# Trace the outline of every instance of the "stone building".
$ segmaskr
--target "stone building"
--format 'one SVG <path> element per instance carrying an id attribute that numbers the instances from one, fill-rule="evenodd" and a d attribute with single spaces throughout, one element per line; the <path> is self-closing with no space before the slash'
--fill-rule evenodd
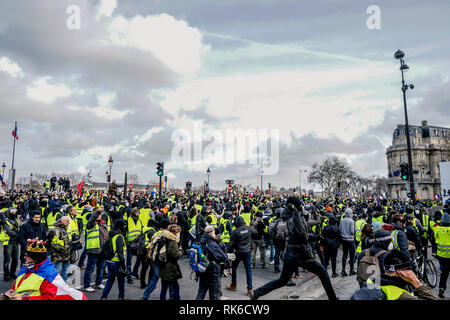
<path id="1" fill-rule="evenodd" d="M 427 121 L 422 121 L 422 126 L 413 125 L 409 125 L 413 171 L 416 193 L 420 199 L 433 199 L 435 195 L 441 195 L 439 163 L 450 160 L 450 128 L 441 127 L 428 125 Z M 393 134 L 393 140 L 392 145 L 388 147 L 386 151 L 388 168 L 388 187 L 392 198 L 406 198 L 409 188 L 409 181 L 402 181 L 400 175 L 400 163 L 408 163 L 408 158 L 406 138 L 405 125 L 398 125 Z"/>

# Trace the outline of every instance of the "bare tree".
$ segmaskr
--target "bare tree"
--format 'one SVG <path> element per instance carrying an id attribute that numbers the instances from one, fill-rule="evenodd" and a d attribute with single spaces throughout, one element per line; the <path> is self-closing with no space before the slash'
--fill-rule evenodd
<path id="1" fill-rule="evenodd" d="M 319 164 L 317 163 L 313 164 L 310 172 L 309 173 L 310 178 L 310 182 L 319 184 L 324 191 L 326 196 L 331 196 L 337 193 L 338 189 L 338 183 L 339 183 L 347 179 L 351 171 L 346 161 L 335 156 L 327 158 Z"/>

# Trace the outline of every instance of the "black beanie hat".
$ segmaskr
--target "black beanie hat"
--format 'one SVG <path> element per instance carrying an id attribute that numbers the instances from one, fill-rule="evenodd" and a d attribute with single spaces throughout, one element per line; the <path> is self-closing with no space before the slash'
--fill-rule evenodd
<path id="1" fill-rule="evenodd" d="M 170 225 L 170 221 L 166 218 L 162 218 L 160 222 L 160 228 L 164 229 L 168 229 L 166 228 Z"/>
<path id="2" fill-rule="evenodd" d="M 296 209 L 301 210 L 301 202 L 297 197 L 291 196 L 287 199 L 287 204 L 293 204 Z"/>

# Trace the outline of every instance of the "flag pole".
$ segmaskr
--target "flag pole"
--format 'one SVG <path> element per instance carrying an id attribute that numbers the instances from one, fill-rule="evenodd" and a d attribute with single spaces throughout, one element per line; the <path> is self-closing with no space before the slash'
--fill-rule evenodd
<path id="1" fill-rule="evenodd" d="M 14 190 L 15 182 L 14 162 L 15 158 L 15 152 L 16 138 L 17 134 L 16 129 L 17 125 L 17 121 L 15 121 L 15 130 L 13 138 L 14 142 L 13 143 L 13 147 L 12 164 L 12 174 L 11 191 L 13 191 Z"/>

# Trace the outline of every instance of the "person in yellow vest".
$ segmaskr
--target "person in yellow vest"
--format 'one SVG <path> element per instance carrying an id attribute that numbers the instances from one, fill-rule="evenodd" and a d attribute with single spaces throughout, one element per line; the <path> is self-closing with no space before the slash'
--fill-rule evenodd
<path id="1" fill-rule="evenodd" d="M 0 213 L 0 225 L 2 230 L 0 232 L 0 241 L 2 241 L 4 254 L 3 259 L 3 280 L 8 281 L 16 278 L 16 270 L 18 265 L 19 255 L 19 246 L 18 237 L 19 229 L 21 225 L 20 221 L 17 216 L 17 209 L 13 208 L 8 209 L 5 213 L 6 214 Z"/>
<path id="2" fill-rule="evenodd" d="M 46 247 L 42 240 L 34 239 L 28 241 L 25 256 L 25 262 L 13 284 L 10 292 L 2 294 L 2 299 L 7 300 L 55 300 L 58 289 L 52 282 L 58 273 L 55 269 L 53 264 L 47 256 L 47 252 Z"/>
<path id="3" fill-rule="evenodd" d="M 69 235 L 67 231 L 67 227 L 69 226 L 71 219 L 67 216 L 63 216 L 59 220 L 55 222 L 55 228 L 49 231 L 48 238 L 52 249 L 51 252 L 51 262 L 55 263 L 55 268 L 60 274 L 64 281 L 67 282 L 68 280 L 68 270 L 70 266 L 70 254 L 71 252 Z"/>
<path id="4" fill-rule="evenodd" d="M 375 283 L 370 279 L 364 284 L 362 288 L 355 292 L 352 296 L 350 300 L 437 300 L 431 289 L 421 283 L 411 268 L 409 256 L 397 250 L 393 250 L 386 254 L 384 259 L 385 269 L 385 273 L 380 275 Z M 414 288 L 414 292 L 412 293 L 407 290 L 410 285 Z"/>
<path id="5" fill-rule="evenodd" d="M 188 222 L 189 220 L 189 227 L 190 225 L 189 231 L 190 241 L 191 243 L 195 241 L 196 237 L 196 223 L 198 215 L 198 212 L 196 208 L 194 207 L 192 207 L 190 211 L 189 217 Z"/>
<path id="6" fill-rule="evenodd" d="M 434 228 L 434 242 L 433 246 L 436 248 L 437 256 L 441 266 L 441 272 L 439 286 L 439 298 L 445 299 L 444 294 L 446 290 L 446 285 L 450 270 L 450 216 L 448 213 L 444 213 L 440 224 Z"/>
<path id="7" fill-rule="evenodd" d="M 88 221 L 86 227 L 86 242 L 87 264 L 84 275 L 84 290 L 87 292 L 95 292 L 95 289 L 90 285 L 91 277 L 94 267 L 96 267 L 96 279 L 95 284 L 98 289 L 104 289 L 104 285 L 102 284 L 105 265 L 106 263 L 104 259 L 101 255 L 101 248 L 107 239 L 108 231 L 105 225 L 105 221 L 102 218 L 100 210 L 96 210 L 91 214 L 87 214 Z"/>
<path id="8" fill-rule="evenodd" d="M 147 286 L 146 282 L 146 278 L 147 270 L 149 269 L 151 261 L 147 257 L 147 250 L 141 255 L 137 258 L 141 261 L 142 267 L 140 273 L 140 288 L 144 290 Z M 151 241 L 151 240 L 159 228 L 159 223 L 154 220 L 149 220 L 147 226 L 143 227 L 142 232 L 145 236 L 145 247 L 147 248 Z M 150 268 L 149 279 L 153 278 L 152 277 L 153 268 Z"/>
<path id="9" fill-rule="evenodd" d="M 140 260 L 138 259 L 133 267 L 133 271 L 131 270 L 132 260 L 132 255 L 131 250 L 129 244 L 139 237 L 142 232 L 143 227 L 140 219 L 139 218 L 139 210 L 136 208 L 132 208 L 130 216 L 127 221 L 127 232 L 126 236 L 127 246 L 127 257 L 126 266 L 129 273 L 127 279 L 127 283 L 132 284 L 134 283 L 132 277 L 133 276 L 139 280 L 138 270 L 140 265 Z"/>
<path id="10" fill-rule="evenodd" d="M 219 222 L 220 238 L 223 243 L 227 246 L 230 241 L 230 238 L 231 232 L 233 228 L 231 220 L 232 218 L 232 212 L 230 211 L 225 211 Z"/>
<path id="11" fill-rule="evenodd" d="M 144 207 L 139 210 L 140 214 L 139 215 L 139 219 L 141 222 L 142 226 L 147 226 L 150 219 L 154 219 L 154 215 L 150 207 L 150 203 L 147 202 Z"/>
<path id="12" fill-rule="evenodd" d="M 360 216 L 362 217 L 356 221 L 355 224 L 355 244 L 357 248 L 361 241 L 361 235 L 363 227 L 367 224 L 368 217 L 368 213 L 364 213 Z M 358 251 L 355 252 L 359 253 Z"/>
<path id="13" fill-rule="evenodd" d="M 243 212 L 239 215 L 244 219 L 244 222 L 249 226 L 250 226 L 252 219 L 252 215 L 250 211 L 250 207 L 248 206 L 244 206 Z"/>
<path id="14" fill-rule="evenodd" d="M 126 300 L 125 295 L 125 278 L 126 270 L 125 253 L 127 249 L 126 242 L 124 235 L 127 229 L 127 225 L 126 221 L 122 219 L 115 220 L 112 230 L 109 232 L 108 236 L 111 240 L 114 255 L 112 259 L 106 261 L 108 272 L 108 278 L 102 293 L 101 300 L 107 300 L 109 294 L 111 289 L 117 277 L 118 283 L 119 294 L 118 296 L 119 300 Z"/>
<path id="15" fill-rule="evenodd" d="M 54 210 L 48 214 L 46 218 L 46 223 L 48 230 L 50 230 L 54 228 L 54 225 L 56 221 L 60 219 L 62 215 L 60 211 L 61 207 L 62 206 L 56 206 L 52 209 Z"/>

